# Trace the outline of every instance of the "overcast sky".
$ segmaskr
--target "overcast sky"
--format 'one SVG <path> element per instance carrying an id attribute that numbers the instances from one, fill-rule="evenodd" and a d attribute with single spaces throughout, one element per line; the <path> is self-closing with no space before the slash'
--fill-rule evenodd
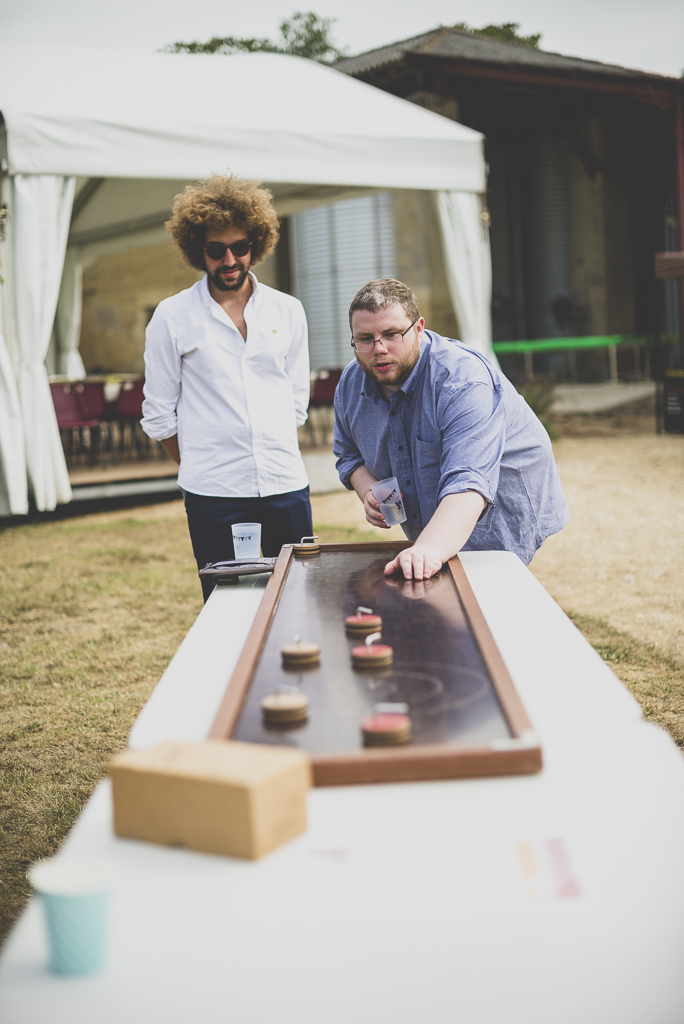
<path id="1" fill-rule="evenodd" d="M 277 36 L 279 20 L 301 9 L 337 18 L 333 36 L 339 46 L 355 53 L 424 32 L 440 25 L 464 21 L 476 27 L 492 22 L 518 21 L 524 34 L 542 32 L 541 48 L 679 77 L 684 66 L 684 0 L 451 0 L 345 0 L 344 4 L 330 0 L 259 0 L 255 3 L 205 0 L 0 0 L 0 39 L 7 42 L 96 46 L 123 50 L 153 51 L 172 41 L 204 40 L 214 35 Z"/>

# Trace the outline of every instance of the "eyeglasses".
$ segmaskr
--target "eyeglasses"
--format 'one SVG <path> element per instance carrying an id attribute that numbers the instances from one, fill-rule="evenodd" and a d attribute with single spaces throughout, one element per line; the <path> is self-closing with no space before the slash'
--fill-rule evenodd
<path id="1" fill-rule="evenodd" d="M 252 241 L 245 239 L 229 244 L 218 242 L 211 242 L 203 248 L 211 260 L 220 260 L 224 258 L 228 250 L 236 257 L 240 258 L 246 256 L 249 252 L 252 246 Z"/>
<path id="2" fill-rule="evenodd" d="M 369 352 L 373 351 L 376 344 L 379 343 L 386 345 L 398 344 L 410 330 L 414 327 L 417 322 L 418 317 L 404 332 L 393 331 L 383 334 L 377 339 L 355 339 L 352 335 L 351 346 L 356 352 Z"/>

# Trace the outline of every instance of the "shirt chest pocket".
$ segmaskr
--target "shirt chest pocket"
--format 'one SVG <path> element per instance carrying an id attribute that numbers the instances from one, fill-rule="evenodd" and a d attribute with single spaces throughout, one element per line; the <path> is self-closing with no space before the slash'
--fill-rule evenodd
<path id="1" fill-rule="evenodd" d="M 415 456 L 414 465 L 420 488 L 425 494 L 428 499 L 436 502 L 437 491 L 441 474 L 441 466 L 442 444 L 441 440 L 433 441 L 424 441 L 416 436 L 415 443 Z"/>
<path id="2" fill-rule="evenodd" d="M 253 372 L 260 374 L 281 376 L 285 374 L 286 362 L 290 344 L 290 339 L 285 331 L 271 334 L 263 332 L 257 337 L 256 333 L 251 339 L 248 334 L 248 340 L 254 343 L 246 347 L 246 357 Z"/>

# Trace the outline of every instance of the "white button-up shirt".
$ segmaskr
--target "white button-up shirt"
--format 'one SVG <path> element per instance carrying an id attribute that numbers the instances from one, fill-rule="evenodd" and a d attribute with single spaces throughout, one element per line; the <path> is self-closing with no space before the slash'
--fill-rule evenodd
<path id="1" fill-rule="evenodd" d="M 149 437 L 161 440 L 178 435 L 181 460 L 178 482 L 184 490 L 203 495 L 229 497 L 253 497 L 285 493 L 307 487 L 308 481 L 297 440 L 297 427 L 306 421 L 309 396 L 309 365 L 307 327 L 303 306 L 297 299 L 260 283 L 252 274 L 253 292 L 243 311 L 248 334 L 246 342 L 224 309 L 211 297 L 206 277 L 190 288 L 160 302 L 146 331 L 145 365 L 146 369 L 142 426 Z"/>

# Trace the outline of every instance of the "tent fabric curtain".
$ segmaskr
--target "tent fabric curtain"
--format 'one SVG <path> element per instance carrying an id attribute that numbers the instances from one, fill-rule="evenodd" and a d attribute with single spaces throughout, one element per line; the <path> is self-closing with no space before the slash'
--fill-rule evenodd
<path id="1" fill-rule="evenodd" d="M 492 347 L 491 318 L 491 257 L 487 227 L 482 220 L 482 198 L 478 193 L 441 191 L 436 193 L 436 208 L 443 248 L 446 275 L 451 299 L 460 329 L 460 341 L 486 355 L 494 364 L 498 363 Z"/>
<path id="2" fill-rule="evenodd" d="M 0 317 L 0 515 L 19 515 L 28 513 L 27 490 L 27 476 L 25 454 L 23 439 L 24 435 L 20 403 L 12 365 L 2 329 L 2 320 Z"/>
<path id="3" fill-rule="evenodd" d="M 14 281 L 17 351 L 16 375 L 23 422 L 28 479 L 38 510 L 49 510 L 72 499 L 72 493 L 44 362 L 48 349 L 55 316 L 62 274 L 75 187 L 75 178 L 58 175 L 15 175 L 13 180 L 14 248 Z"/>
<path id="4" fill-rule="evenodd" d="M 87 375 L 78 348 L 80 339 L 82 300 L 82 264 L 75 250 L 68 249 L 66 254 L 59 295 L 56 320 L 58 347 L 58 373 L 72 380 L 81 380 Z"/>

